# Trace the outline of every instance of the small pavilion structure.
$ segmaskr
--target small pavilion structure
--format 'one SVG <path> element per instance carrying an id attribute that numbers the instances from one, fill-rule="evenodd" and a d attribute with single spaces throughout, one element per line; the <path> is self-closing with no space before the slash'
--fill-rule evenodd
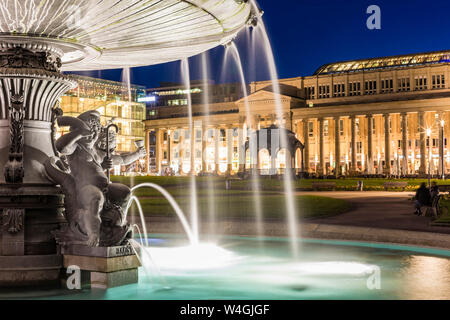
<path id="1" fill-rule="evenodd" d="M 272 125 L 272 126 L 255 131 L 249 134 L 245 143 L 245 151 L 246 159 L 244 167 L 244 172 L 250 169 L 253 172 L 257 172 L 262 175 L 274 175 L 283 174 L 286 169 L 291 169 L 296 168 L 300 156 L 300 164 L 301 172 L 304 172 L 304 146 L 296 137 L 295 133 L 287 129 Z M 285 134 L 286 139 L 283 139 L 282 134 Z"/>

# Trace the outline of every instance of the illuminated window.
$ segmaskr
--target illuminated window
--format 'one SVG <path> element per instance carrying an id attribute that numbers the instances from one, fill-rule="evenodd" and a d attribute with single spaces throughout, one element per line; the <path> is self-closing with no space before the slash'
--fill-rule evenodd
<path id="1" fill-rule="evenodd" d="M 308 122 L 308 135 L 309 137 L 313 137 L 314 135 L 314 123 L 312 122 Z"/>
<path id="2" fill-rule="evenodd" d="M 334 89 L 333 96 L 336 97 L 344 97 L 345 95 L 345 84 L 334 84 Z"/>
<path id="3" fill-rule="evenodd" d="M 443 75 L 433 75 L 432 78 L 432 88 L 434 89 L 445 88 L 445 76 Z"/>
<path id="4" fill-rule="evenodd" d="M 328 136 L 329 128 L 329 124 L 328 120 L 325 120 L 324 123 L 324 129 L 323 127 L 324 131 L 324 136 Z"/>
<path id="5" fill-rule="evenodd" d="M 315 87 L 313 86 L 309 86 L 311 87 L 307 87 L 306 90 L 307 99 L 315 99 Z"/>
<path id="6" fill-rule="evenodd" d="M 160 91 L 152 92 L 153 95 L 166 96 L 180 95 L 184 95 L 189 93 L 189 90 L 183 90 L 180 89 L 176 90 Z M 203 91 L 199 88 L 194 88 L 190 90 L 190 93 L 200 93 Z"/>
<path id="7" fill-rule="evenodd" d="M 393 79 L 385 79 L 381 80 L 381 92 L 384 93 L 392 93 L 394 90 L 393 83 Z"/>
<path id="8" fill-rule="evenodd" d="M 415 90 L 418 91 L 423 90 L 427 90 L 427 77 L 425 76 L 416 76 L 415 79 Z"/>
<path id="9" fill-rule="evenodd" d="M 344 134 L 344 121 L 345 120 L 341 119 L 340 118 L 339 125 L 340 136 L 343 136 Z"/>
<path id="10" fill-rule="evenodd" d="M 364 94 L 367 95 L 372 95 L 376 94 L 377 90 L 377 84 L 376 80 L 372 80 L 368 81 L 365 81 L 365 89 Z"/>
<path id="11" fill-rule="evenodd" d="M 399 78 L 398 81 L 398 91 L 403 92 L 412 90 L 410 88 L 410 78 Z"/>
<path id="12" fill-rule="evenodd" d="M 319 99 L 330 98 L 330 86 L 328 85 L 323 85 L 319 86 Z"/>
<path id="13" fill-rule="evenodd" d="M 361 83 L 359 82 L 350 82 L 349 85 L 349 95 L 352 96 L 357 96 L 361 95 Z"/>

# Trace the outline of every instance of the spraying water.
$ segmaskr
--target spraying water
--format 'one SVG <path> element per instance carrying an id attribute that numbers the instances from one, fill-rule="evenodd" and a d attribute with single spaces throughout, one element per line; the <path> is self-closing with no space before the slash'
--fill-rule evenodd
<path id="1" fill-rule="evenodd" d="M 201 56 L 202 75 L 204 82 L 203 92 L 204 112 L 205 116 L 204 119 L 205 123 L 203 127 L 208 128 L 210 123 L 210 116 L 209 118 L 210 107 L 209 103 L 210 99 L 209 85 L 208 81 L 209 77 L 209 73 L 207 53 L 205 51 Z M 216 234 L 215 226 L 216 222 L 216 211 L 214 199 L 215 199 L 215 190 L 213 178 L 209 175 L 207 176 L 208 208 L 210 222 L 210 228 L 209 232 L 212 236 Z M 206 148 L 202 152 L 204 153 L 203 156 L 207 160 L 207 153 Z M 207 138 L 207 134 L 208 133 L 204 132 L 203 140 Z M 206 171 L 207 167 L 202 170 Z M 207 165 L 206 161 L 203 165 Z"/>
<path id="2" fill-rule="evenodd" d="M 145 218 L 142 207 L 139 200 L 136 196 L 132 196 L 129 201 L 125 212 L 125 217 L 124 221 L 126 221 L 126 218 L 128 214 L 128 210 L 129 210 L 133 202 L 135 203 L 138 209 L 139 215 L 140 217 L 143 230 L 146 243 L 146 246 L 149 246 L 147 234 L 148 236 L 146 225 Z M 142 242 L 142 236 L 141 238 L 141 244 Z"/>
<path id="3" fill-rule="evenodd" d="M 254 37 L 262 43 L 270 73 L 273 91 L 275 99 L 277 117 L 281 127 L 282 127 L 283 115 L 283 110 L 280 95 L 280 89 L 275 61 L 272 48 L 265 25 L 262 18 L 259 17 L 258 25 L 254 30 Z M 298 246 L 297 237 L 299 236 L 297 228 L 297 220 L 296 211 L 292 186 L 292 172 L 288 168 L 288 164 L 286 161 L 286 171 L 284 177 L 284 187 L 286 195 L 286 205 L 290 239 L 291 239 L 291 247 L 294 258 L 297 258 L 298 254 Z M 284 130 L 280 130 L 280 137 L 282 145 L 287 145 L 287 135 Z M 259 12 L 259 8 L 255 0 L 251 0 L 251 3 L 255 12 Z"/>
<path id="4" fill-rule="evenodd" d="M 197 192 L 195 172 L 195 161 L 193 161 L 195 158 L 195 139 L 193 118 L 192 109 L 192 100 L 191 93 L 190 78 L 189 63 L 187 58 L 181 60 L 181 72 L 183 80 L 184 85 L 188 93 L 187 95 L 188 105 L 189 124 L 190 138 L 190 144 L 191 148 L 190 152 L 191 162 L 190 170 L 191 192 L 191 199 L 190 203 L 191 207 L 191 221 L 193 232 L 195 239 L 196 243 L 198 243 L 199 234 L 198 221 L 198 215 Z"/>
<path id="5" fill-rule="evenodd" d="M 173 197 L 165 189 L 158 185 L 153 183 L 144 183 L 136 186 L 132 187 L 131 192 L 133 192 L 141 188 L 148 187 L 156 189 L 158 191 L 167 199 L 177 215 L 182 225 L 191 244 L 194 245 L 198 244 L 198 239 L 192 230 L 183 212 Z M 144 235 L 147 239 L 146 244 L 148 247 L 148 240 L 145 219 L 143 212 L 138 199 L 134 195 L 128 204 L 127 209 L 125 213 L 125 221 L 128 214 L 128 210 L 131 206 L 132 201 L 135 201 L 138 206 L 139 214 L 140 212 L 141 222 L 143 227 Z"/>
<path id="6" fill-rule="evenodd" d="M 242 91 L 244 95 L 244 103 L 246 112 L 247 122 L 250 122 L 251 116 L 250 107 L 248 99 L 248 94 L 247 85 L 244 74 L 243 70 L 242 61 L 237 47 L 235 43 L 231 42 L 226 48 L 226 52 L 225 56 L 231 55 L 238 69 L 239 74 L 242 88 Z M 255 211 L 257 232 L 259 240 L 264 237 L 262 207 L 261 201 L 260 186 L 260 182 L 259 175 L 255 174 L 252 178 L 252 188 L 254 193 L 253 195 Z M 224 63 L 226 63 L 226 59 Z"/>
<path id="7" fill-rule="evenodd" d="M 126 84 L 127 88 L 128 102 L 131 102 L 132 100 L 131 87 L 131 72 L 129 67 L 127 67 L 123 69 L 122 78 L 122 82 Z"/>

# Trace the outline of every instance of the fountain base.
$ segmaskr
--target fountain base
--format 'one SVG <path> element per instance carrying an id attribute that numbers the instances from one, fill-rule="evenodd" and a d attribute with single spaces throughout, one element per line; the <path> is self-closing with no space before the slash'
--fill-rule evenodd
<path id="1" fill-rule="evenodd" d="M 1 223 L 0 236 L 0 287 L 46 285 L 58 283 L 60 271 L 62 267 L 62 257 L 58 253 L 56 242 L 52 236 L 52 232 L 66 222 L 62 214 L 63 208 L 63 196 L 58 188 L 53 186 L 33 184 L 0 184 L 0 219 Z"/>
<path id="2" fill-rule="evenodd" d="M 131 245 L 110 247 L 90 247 L 78 245 L 60 247 L 64 258 L 64 268 L 69 268 L 73 269 L 74 266 L 79 268 L 81 272 L 81 284 L 83 287 L 98 288 L 104 289 L 131 284 L 138 282 L 138 269 L 141 265 Z"/>

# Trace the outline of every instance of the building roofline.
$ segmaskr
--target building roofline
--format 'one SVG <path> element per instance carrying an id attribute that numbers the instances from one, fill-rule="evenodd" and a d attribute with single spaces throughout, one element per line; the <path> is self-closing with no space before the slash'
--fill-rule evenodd
<path id="1" fill-rule="evenodd" d="M 75 78 L 75 80 L 79 79 L 80 80 L 88 81 L 106 84 L 123 87 L 127 87 L 127 84 L 122 82 L 104 79 L 102 78 L 97 78 L 78 74 L 74 73 L 68 73 L 69 76 Z M 135 89 L 146 90 L 145 86 L 130 84 L 131 87 Z"/>
<path id="2" fill-rule="evenodd" d="M 442 50 L 440 51 L 424 52 L 390 56 L 378 57 L 362 59 L 341 61 L 337 62 L 329 63 L 323 65 L 314 72 L 313 76 L 319 75 L 323 75 L 336 73 L 355 72 L 365 71 L 379 69 L 395 68 L 404 67 L 408 67 L 441 63 L 450 63 L 450 50 Z M 384 60 L 385 63 L 397 59 L 403 59 L 410 58 L 408 63 L 397 64 L 387 65 L 387 64 L 376 66 L 367 66 L 367 64 L 373 63 Z M 427 60 L 427 59 L 437 55 L 440 55 L 441 57 L 447 55 L 447 59 L 444 61 L 441 60 L 437 61 L 431 61 Z M 423 56 L 427 56 L 427 58 L 425 61 L 419 62 L 416 61 L 412 62 L 413 58 L 418 58 Z M 353 64 L 349 68 L 340 70 L 334 70 L 339 68 L 339 66 Z M 366 65 L 361 67 L 359 65 L 364 62 Z M 336 68 L 333 70 L 328 70 L 334 66 Z M 407 60 L 403 60 L 404 63 Z M 355 67 L 356 64 L 358 64 L 356 68 Z"/>

